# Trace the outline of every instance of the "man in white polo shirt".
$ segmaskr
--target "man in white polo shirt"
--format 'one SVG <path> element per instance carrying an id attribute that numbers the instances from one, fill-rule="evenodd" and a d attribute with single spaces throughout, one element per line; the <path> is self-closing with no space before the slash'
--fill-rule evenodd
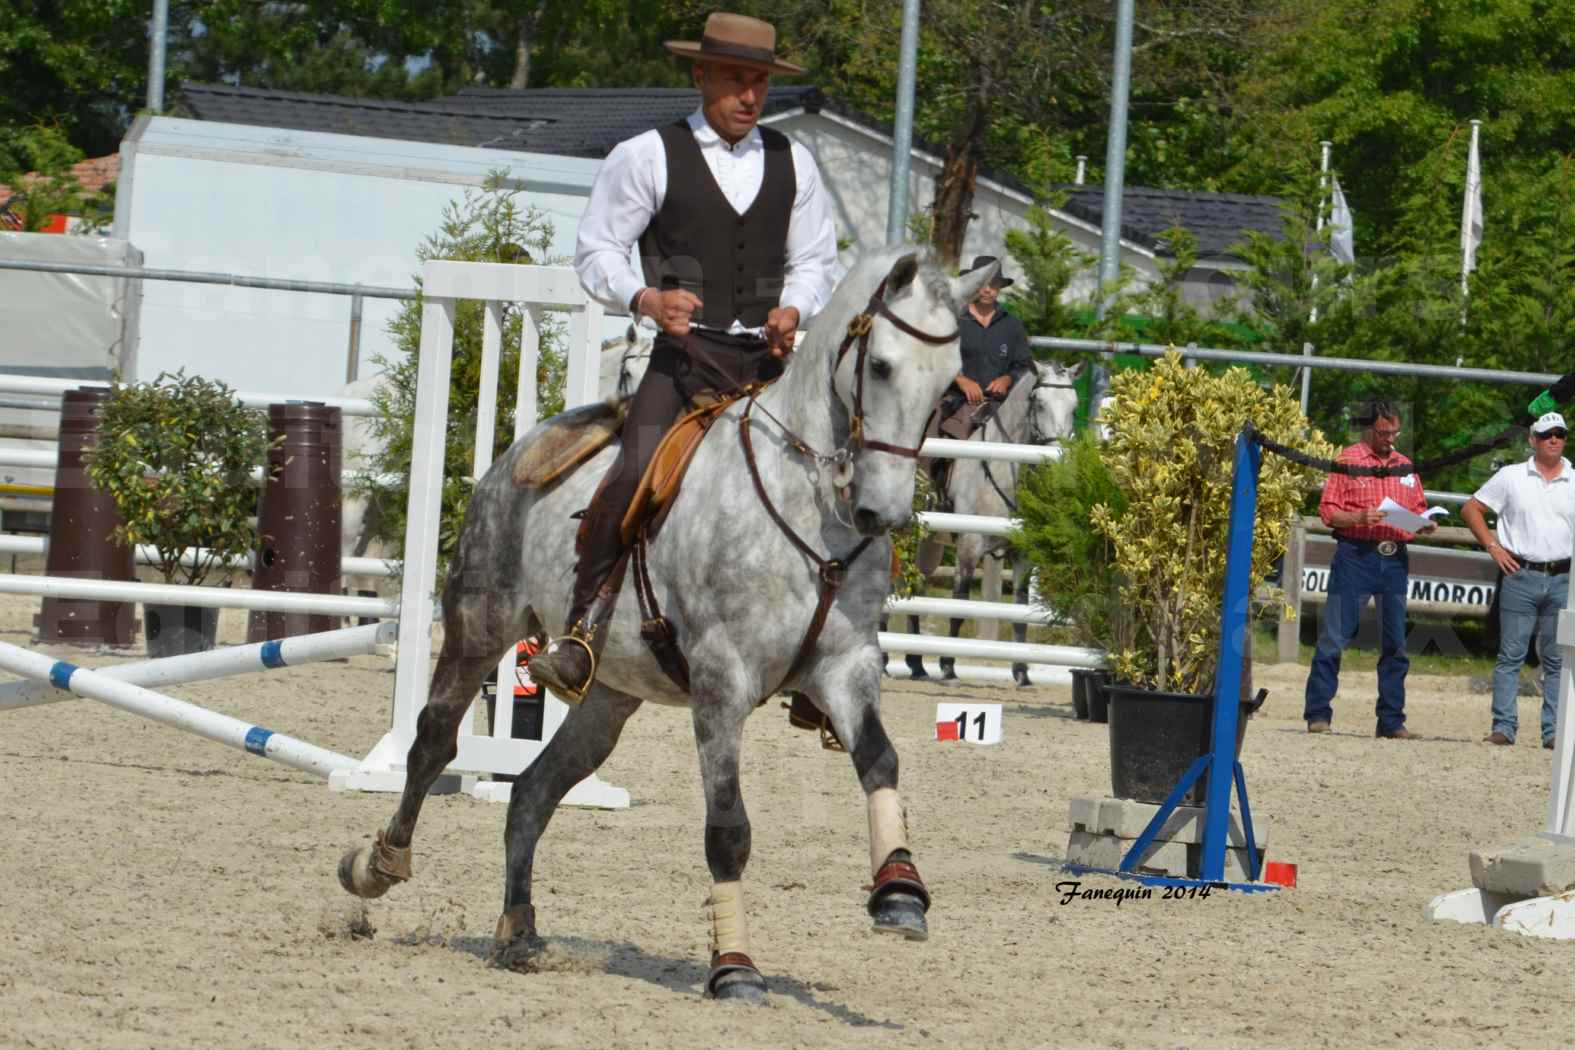
<path id="1" fill-rule="evenodd" d="M 1500 645 L 1493 680 L 1492 729 L 1486 740 L 1496 745 L 1513 745 L 1517 730 L 1516 699 L 1519 673 L 1535 631 L 1543 674 L 1542 739 L 1544 748 L 1553 748 L 1562 655 L 1556 641 L 1557 617 L 1566 605 L 1575 514 L 1575 478 L 1569 461 L 1563 457 L 1568 430 L 1561 414 L 1549 411 L 1532 424 L 1529 442 L 1534 453 L 1527 461 L 1502 467 L 1467 503 L 1461 512 L 1477 541 L 1485 547 L 1504 574 L 1499 589 Z M 1498 516 L 1496 537 L 1488 530 L 1483 512 L 1492 511 Z"/>

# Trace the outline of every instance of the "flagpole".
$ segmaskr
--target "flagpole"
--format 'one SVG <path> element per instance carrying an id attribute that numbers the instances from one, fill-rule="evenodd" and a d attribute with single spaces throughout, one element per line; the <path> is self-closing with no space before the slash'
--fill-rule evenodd
<path id="1" fill-rule="evenodd" d="M 1324 226 L 1324 205 L 1328 190 L 1328 173 L 1330 168 L 1332 140 L 1321 140 L 1320 185 L 1321 195 L 1315 222 L 1315 233 L 1321 233 Z M 1310 398 L 1310 380 L 1312 369 L 1302 367 L 1300 404 L 1303 415 L 1307 414 Z M 1315 301 L 1310 310 L 1309 323 L 1316 324 L 1318 317 L 1317 305 Z M 1303 341 L 1303 356 L 1312 356 L 1313 347 L 1310 341 Z M 1312 291 L 1317 292 L 1317 278 L 1315 273 L 1312 278 Z"/>
<path id="2" fill-rule="evenodd" d="M 1471 233 L 1472 220 L 1474 216 L 1480 226 L 1480 185 L 1479 132 L 1482 121 L 1474 118 L 1471 123 L 1471 137 L 1468 155 L 1467 176 L 1462 221 L 1462 258 L 1461 287 L 1463 299 L 1462 320 L 1464 324 L 1465 299 L 1469 293 L 1469 275 L 1475 264 L 1475 246 Z"/>

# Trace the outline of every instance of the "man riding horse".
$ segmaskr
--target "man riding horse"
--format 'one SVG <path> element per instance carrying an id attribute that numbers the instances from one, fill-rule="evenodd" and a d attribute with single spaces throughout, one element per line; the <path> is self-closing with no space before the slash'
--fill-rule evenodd
<path id="1" fill-rule="evenodd" d="M 1018 318 L 997 307 L 1000 290 L 1015 283 L 1000 272 L 980 290 L 959 317 L 962 368 L 940 401 L 928 436 L 965 440 L 988 419 L 997 405 L 1006 398 L 1017 381 L 1034 369 L 1026 329 Z M 952 460 L 938 457 L 929 461 L 928 468 L 934 488 L 944 504 L 949 505 L 948 489 Z M 997 262 L 996 256 L 980 255 L 973 260 L 969 272 Z"/>
<path id="2" fill-rule="evenodd" d="M 701 42 L 668 41 L 666 50 L 692 61 L 692 80 L 701 93 L 701 109 L 680 122 L 635 136 L 612 149 L 597 176 L 579 229 L 575 267 L 586 292 L 611 308 L 625 308 L 659 328 L 652 356 L 622 425 L 620 453 L 584 515 L 576 546 L 575 585 L 565 630 L 531 661 L 531 675 L 565 701 L 578 703 L 592 683 L 629 558 L 621 536 L 621 522 L 662 436 L 683 412 L 702 401 L 780 376 L 796 331 L 824 306 L 835 286 L 837 248 L 828 199 L 812 156 L 779 132 L 758 126 L 772 74 L 801 75 L 803 68 L 775 58 L 775 27 L 749 17 L 716 12 L 708 18 Z M 643 274 L 630 263 L 637 243 Z"/>

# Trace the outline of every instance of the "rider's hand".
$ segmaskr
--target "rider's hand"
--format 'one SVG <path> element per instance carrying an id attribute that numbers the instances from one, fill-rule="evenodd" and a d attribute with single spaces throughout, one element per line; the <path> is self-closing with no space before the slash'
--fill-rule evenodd
<path id="1" fill-rule="evenodd" d="M 794 350 L 794 338 L 800 318 L 799 311 L 794 307 L 777 307 L 770 311 L 765 323 L 765 334 L 773 355 L 778 358 L 786 358 Z"/>
<path id="2" fill-rule="evenodd" d="M 671 335 L 681 337 L 689 335 L 692 314 L 704 304 L 695 294 L 683 289 L 675 289 L 664 291 L 649 289 L 641 294 L 639 301 L 639 313 L 654 320 L 661 329 Z"/>
<path id="3" fill-rule="evenodd" d="M 1373 525 L 1383 523 L 1383 513 L 1377 507 L 1370 507 L 1354 512 L 1356 525 Z"/>
<path id="4" fill-rule="evenodd" d="M 986 393 L 992 397 L 1003 398 L 1009 393 L 1012 383 L 1010 375 L 1003 375 L 992 381 L 986 388 Z"/>
<path id="5" fill-rule="evenodd" d="M 1519 571 L 1521 567 L 1517 560 L 1499 544 L 1495 543 L 1488 548 L 1488 552 L 1505 575 L 1513 575 Z"/>
<path id="6" fill-rule="evenodd" d="M 958 375 L 954 382 L 963 393 L 970 404 L 979 404 L 984 400 L 983 393 L 978 383 L 963 375 Z"/>

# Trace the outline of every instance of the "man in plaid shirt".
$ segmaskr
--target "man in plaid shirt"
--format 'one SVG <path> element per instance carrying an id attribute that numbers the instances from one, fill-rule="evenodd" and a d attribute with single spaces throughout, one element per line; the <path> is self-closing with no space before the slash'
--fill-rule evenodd
<path id="1" fill-rule="evenodd" d="M 1386 497 L 1419 515 L 1426 509 L 1422 481 L 1415 473 L 1377 478 L 1330 473 L 1319 506 L 1320 518 L 1333 529 L 1337 544 L 1330 571 L 1324 623 L 1306 685 L 1304 715 L 1310 733 L 1329 733 L 1342 653 L 1356 635 L 1362 610 L 1370 597 L 1376 598 L 1381 627 L 1376 736 L 1405 740 L 1413 736 L 1404 726 L 1405 679 L 1410 663 L 1405 649 L 1408 578 L 1407 542 L 1414 534 L 1385 523 L 1378 507 Z M 1391 467 L 1411 462 L 1393 447 L 1400 430 L 1400 411 L 1391 401 L 1373 400 L 1361 414 L 1362 441 L 1343 450 L 1335 461 L 1342 464 Z M 1431 524 L 1422 533 L 1434 531 Z"/>

